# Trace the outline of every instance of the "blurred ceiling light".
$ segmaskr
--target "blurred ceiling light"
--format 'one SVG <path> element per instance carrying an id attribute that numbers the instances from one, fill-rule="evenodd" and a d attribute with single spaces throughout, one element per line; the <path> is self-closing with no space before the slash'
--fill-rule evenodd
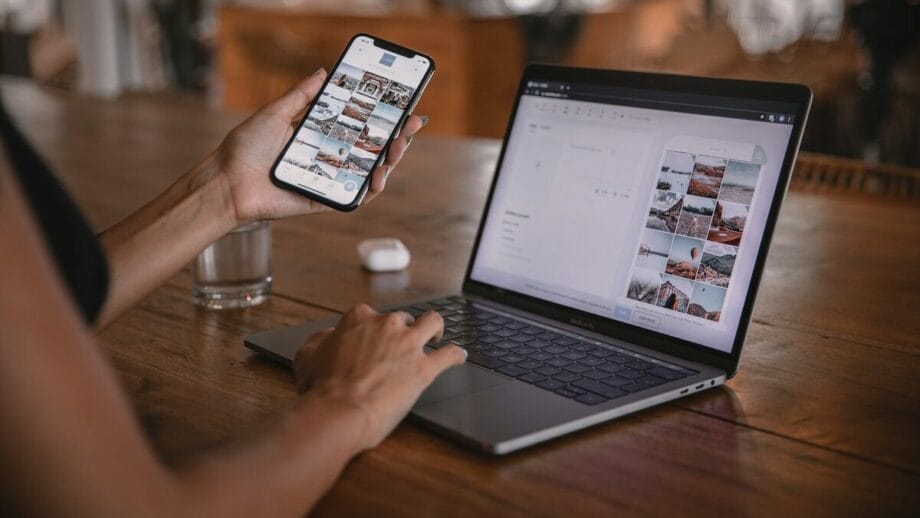
<path id="1" fill-rule="evenodd" d="M 806 36 L 821 40 L 833 40 L 839 37 L 844 17 L 844 0 L 722 0 L 727 4 L 729 24 L 738 35 L 742 48 L 749 54 L 757 55 L 778 51 Z"/>

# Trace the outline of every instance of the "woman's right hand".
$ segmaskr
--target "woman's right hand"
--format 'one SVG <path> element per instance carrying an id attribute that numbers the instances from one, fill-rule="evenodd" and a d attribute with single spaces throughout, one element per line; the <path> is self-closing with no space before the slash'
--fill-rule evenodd
<path id="1" fill-rule="evenodd" d="M 458 346 L 449 345 L 427 354 L 422 346 L 431 340 L 439 340 L 443 332 L 443 319 L 436 312 L 427 312 L 416 319 L 404 312 L 380 314 L 362 303 L 343 316 L 336 328 L 315 333 L 298 352 L 294 362 L 295 376 L 299 390 L 309 389 L 308 397 L 326 398 L 359 412 L 363 418 L 364 429 L 360 435 L 359 450 L 371 448 L 380 443 L 407 414 L 424 389 L 440 374 L 451 366 L 462 364 L 466 358 L 466 352 Z"/>

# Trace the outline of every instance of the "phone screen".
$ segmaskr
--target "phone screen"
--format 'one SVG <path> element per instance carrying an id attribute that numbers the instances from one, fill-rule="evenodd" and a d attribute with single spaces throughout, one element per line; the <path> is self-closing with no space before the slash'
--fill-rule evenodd
<path id="1" fill-rule="evenodd" d="M 354 204 L 363 192 L 370 173 L 380 160 L 387 144 L 413 102 L 431 67 L 431 60 L 421 55 L 408 56 L 376 46 L 372 37 L 360 36 L 354 39 L 331 74 L 326 85 L 279 160 L 274 171 L 276 179 L 311 194 L 345 206 Z"/>

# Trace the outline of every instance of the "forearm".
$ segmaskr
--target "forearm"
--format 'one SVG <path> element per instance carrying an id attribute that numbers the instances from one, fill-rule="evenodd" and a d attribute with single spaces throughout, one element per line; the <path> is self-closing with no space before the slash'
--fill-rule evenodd
<path id="1" fill-rule="evenodd" d="M 110 274 L 110 287 L 106 303 L 97 322 L 98 327 L 103 327 L 177 272 L 209 244 L 234 228 L 237 224 L 231 196 L 223 178 L 218 173 L 217 160 L 211 155 L 179 179 L 162 194 L 137 211 L 104 232 L 99 238 L 108 258 Z"/>
<path id="2" fill-rule="evenodd" d="M 301 516 L 312 508 L 337 479 L 349 460 L 359 451 L 360 434 L 364 427 L 362 414 L 354 408 L 325 395 L 312 395 L 308 393 L 293 412 L 286 416 L 278 427 L 258 440 L 233 453 L 202 459 L 179 473 L 181 485 L 185 489 L 195 515 L 228 516 Z"/>

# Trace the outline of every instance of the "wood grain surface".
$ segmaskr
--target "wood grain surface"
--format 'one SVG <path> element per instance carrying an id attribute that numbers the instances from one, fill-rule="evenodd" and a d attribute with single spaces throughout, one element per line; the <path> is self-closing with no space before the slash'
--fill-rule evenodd
<path id="1" fill-rule="evenodd" d="M 920 503 L 920 446 L 915 438 L 920 425 L 920 283 L 915 269 L 920 253 L 920 205 L 868 196 L 790 192 L 781 214 L 737 377 L 721 387 L 502 458 L 491 458 L 466 449 L 408 422 L 378 448 L 356 459 L 315 511 L 316 515 L 504 515 L 701 514 L 705 513 L 850 515 L 911 514 Z M 260 430 L 297 398 L 288 371 L 243 349 L 242 337 L 251 332 L 328 316 L 362 300 L 381 305 L 460 288 L 499 149 L 497 141 L 418 137 L 382 197 L 351 214 L 328 214 L 273 223 L 275 295 L 265 305 L 241 311 L 211 312 L 193 305 L 188 272 L 182 272 L 98 337 L 121 376 L 143 426 L 164 460 L 176 464 L 203 450 L 226 447 Z M 192 100 L 132 95 L 115 101 L 90 100 L 8 80 L 1 82 L 4 101 L 100 230 L 156 194 L 217 144 L 242 115 L 210 109 Z M 399 236 L 414 254 L 410 269 L 400 274 L 371 274 L 361 270 L 354 246 L 364 237 Z"/>

